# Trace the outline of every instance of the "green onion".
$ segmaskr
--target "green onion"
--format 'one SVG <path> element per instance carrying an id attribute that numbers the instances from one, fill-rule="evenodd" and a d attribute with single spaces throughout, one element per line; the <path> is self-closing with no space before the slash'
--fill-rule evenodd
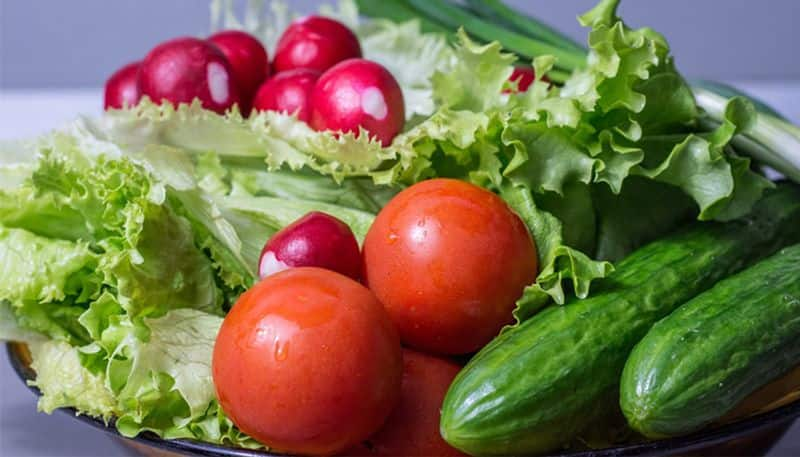
<path id="1" fill-rule="evenodd" d="M 727 98 L 732 98 L 738 96 L 744 97 L 745 98 L 752 102 L 756 109 L 759 111 L 781 119 L 786 120 L 785 116 L 779 113 L 773 108 L 763 101 L 755 97 L 729 85 L 717 81 L 699 80 L 695 80 L 690 83 L 695 88 L 705 89 Z"/>
<path id="2" fill-rule="evenodd" d="M 747 131 L 735 136 L 732 143 L 737 152 L 753 157 L 795 181 L 800 183 L 800 128 L 773 114 L 774 110 L 762 104 L 768 110 L 759 110 L 755 121 Z M 711 122 L 707 126 L 712 127 L 720 123 L 724 119 L 725 109 L 729 99 L 715 92 L 695 85 L 693 89 L 697 103 L 704 111 Z"/>
<path id="3" fill-rule="evenodd" d="M 524 57 L 531 58 L 542 55 L 552 55 L 556 57 L 556 66 L 565 70 L 571 70 L 581 67 L 585 64 L 585 56 L 580 54 L 527 37 L 476 17 L 464 10 L 442 0 L 407 0 L 405 2 L 423 15 L 440 23 L 454 30 L 463 27 L 465 31 L 479 40 L 487 42 L 498 41 L 508 50 Z"/>
<path id="4" fill-rule="evenodd" d="M 416 20 L 420 22 L 421 27 L 424 32 L 442 33 L 451 37 L 454 31 L 438 23 L 420 15 L 401 1 L 397 0 L 382 0 L 379 2 L 372 0 L 355 0 L 360 13 L 369 17 L 380 18 L 384 18 L 398 23 Z"/>
<path id="5" fill-rule="evenodd" d="M 467 6 L 486 19 L 493 18 L 498 25 L 502 24 L 509 28 L 527 36 L 558 47 L 562 49 L 584 54 L 586 50 L 584 46 L 571 38 L 542 22 L 513 9 L 500 0 L 466 0 Z"/>

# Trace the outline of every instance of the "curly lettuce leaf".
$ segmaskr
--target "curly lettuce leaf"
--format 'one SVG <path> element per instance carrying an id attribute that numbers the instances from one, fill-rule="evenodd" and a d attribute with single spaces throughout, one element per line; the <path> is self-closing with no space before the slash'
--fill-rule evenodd
<path id="1" fill-rule="evenodd" d="M 209 311 L 220 310 L 222 297 L 216 287 L 214 273 L 210 260 L 197 248 L 191 225 L 167 204 L 165 186 L 129 159 L 109 160 L 102 157 L 84 167 L 75 160 L 67 161 L 55 151 L 43 156 L 29 184 L 16 192 L 26 200 L 14 199 L 32 214 L 38 213 L 41 202 L 52 203 L 62 214 L 79 215 L 80 223 L 87 231 L 73 239 L 88 241 L 99 253 L 99 270 L 105 273 L 104 282 L 118 290 L 123 305 L 135 314 L 149 306 L 192 307 Z M 48 212 L 46 219 L 20 220 L 8 217 L 0 210 L 0 223 L 36 232 L 47 231 L 49 226 L 66 223 Z"/>
<path id="2" fill-rule="evenodd" d="M 330 177 L 308 169 L 267 171 L 262 168 L 239 164 L 223 165 L 217 154 L 209 153 L 198 156 L 196 170 L 198 186 L 210 194 L 216 196 L 260 196 L 273 197 L 291 200 L 311 200 L 376 213 L 400 190 L 399 186 L 377 185 L 369 178 L 347 178 L 338 183 Z"/>
<path id="3" fill-rule="evenodd" d="M 0 300 L 5 309 L 1 320 L 14 321 L 0 324 L 8 329 L 2 333 L 15 333 L 6 338 L 21 338 L 29 332 L 35 332 L 49 337 L 78 343 L 88 341 L 88 337 L 77 321 L 87 304 L 99 294 L 104 275 L 98 271 L 98 256 L 90 250 L 86 244 L 41 237 L 21 229 L 11 229 L 0 226 Z"/>
<path id="4" fill-rule="evenodd" d="M 372 176 L 384 162 L 395 158 L 395 152 L 388 148 L 382 148 L 379 142 L 370 139 L 369 135 L 348 133 L 335 136 L 329 132 L 315 132 L 305 123 L 292 116 L 274 112 L 262 112 L 245 119 L 235 111 L 223 116 L 203 109 L 197 100 L 192 105 L 183 104 L 176 108 L 169 104 L 157 105 L 145 98 L 134 108 L 108 111 L 101 119 L 84 119 L 91 130 L 100 137 L 130 151 L 139 151 L 148 146 L 161 145 L 181 149 L 191 154 L 215 153 L 224 161 L 262 164 L 266 169 L 275 170 L 285 167 L 294 170 L 305 167 L 333 177 L 338 180 L 350 176 Z"/>
<path id="5" fill-rule="evenodd" d="M 551 214 L 537 207 L 533 194 L 525 185 L 507 185 L 502 188 L 500 194 L 517 213 L 527 225 L 536 243 L 539 259 L 539 274 L 535 283 L 526 288 L 522 297 L 518 300 L 514 315 L 518 322 L 525 320 L 552 301 L 560 304 L 564 303 L 566 294 L 563 284 L 565 280 L 569 281 L 576 296 L 584 298 L 588 295 L 591 282 L 608 275 L 614 269 L 609 262 L 593 260 L 583 253 L 564 244 L 562 222 Z"/>
<path id="6" fill-rule="evenodd" d="M 24 230 L 0 227 L 0 296 L 4 299 L 10 301 L 13 305 L 25 302 L 39 302 L 46 303 L 66 300 L 68 297 L 78 302 L 86 302 L 98 292 L 102 277 L 97 271 L 98 256 L 90 250 L 88 244 L 41 237 Z"/>
<path id="7" fill-rule="evenodd" d="M 27 328 L 23 328 L 16 316 L 14 309 L 8 301 L 4 300 L 0 300 L 0 340 L 7 341 L 15 341 L 29 343 L 40 341 L 46 341 L 47 337 L 43 333 Z"/>
<path id="8" fill-rule="evenodd" d="M 744 99 L 732 99 L 728 104 L 722 124 L 715 130 L 708 133 L 687 135 L 676 144 L 661 163 L 651 168 L 639 167 L 633 173 L 679 187 L 696 201 L 700 211 L 698 216 L 700 220 L 731 220 L 747 214 L 758 199 L 766 189 L 773 187 L 772 183 L 763 176 L 751 170 L 749 159 L 740 157 L 729 150 L 728 146 L 736 133 L 747 129 L 756 113 Z"/>
<path id="9" fill-rule="evenodd" d="M 103 375 L 92 373 L 81 364 L 78 350 L 65 342 L 57 341 L 46 341 L 29 344 L 32 357 L 32 367 L 36 373 L 36 380 L 30 383 L 41 391 L 38 403 L 38 410 L 48 413 L 62 407 L 75 407 L 78 413 L 102 418 L 107 421 L 120 412 L 113 394 L 108 388 Z"/>
<path id="10" fill-rule="evenodd" d="M 502 103 L 503 99 L 500 95 L 513 70 L 512 65 L 516 59 L 512 54 L 504 53 L 501 45 L 497 42 L 481 45 L 471 40 L 462 28 L 458 33 L 459 44 L 455 52 L 456 62 L 451 68 L 436 71 L 431 78 L 434 99 L 441 105 L 446 106 L 454 110 L 467 110 L 475 112 L 483 112 Z"/>
<path id="11" fill-rule="evenodd" d="M 143 325 L 147 331 L 147 338 L 137 338 L 133 333 L 116 348 L 112 358 L 124 357 L 128 363 L 109 363 L 107 376 L 111 379 L 125 379 L 124 385 L 117 391 L 117 398 L 123 413 L 117 420 L 117 428 L 124 436 L 134 436 L 144 430 L 153 431 L 167 438 L 194 437 L 186 426 L 193 418 L 202 416 L 215 397 L 211 373 L 211 358 L 214 342 L 223 318 L 192 309 L 176 309 L 156 319 L 144 319 Z"/>

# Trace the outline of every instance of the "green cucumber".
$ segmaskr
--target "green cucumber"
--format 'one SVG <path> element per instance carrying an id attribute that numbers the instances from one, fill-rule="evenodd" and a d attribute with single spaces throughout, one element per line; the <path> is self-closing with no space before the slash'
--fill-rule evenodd
<path id="1" fill-rule="evenodd" d="M 618 263 L 616 271 L 598 286 L 587 300 L 572 299 L 563 306 L 552 306 L 499 336 L 476 355 L 455 379 L 444 400 L 440 429 L 443 437 L 452 445 L 470 454 L 499 455 L 547 452 L 569 443 L 598 416 L 619 411 L 619 381 L 626 360 L 634 345 L 645 335 L 652 325 L 691 298 L 709 288 L 719 280 L 800 239 L 800 189 L 787 183 L 768 193 L 748 217 L 728 223 L 698 223 L 671 236 L 643 247 Z"/>
<path id="2" fill-rule="evenodd" d="M 631 427 L 648 437 L 660 437 L 684 434 L 698 429 L 720 418 L 732 409 L 750 393 L 800 364 L 800 267 L 800 244 L 790 247 L 744 271 L 718 283 L 711 289 L 689 301 L 655 325 L 636 346 L 626 363 L 621 380 L 620 395 L 621 408 Z"/>

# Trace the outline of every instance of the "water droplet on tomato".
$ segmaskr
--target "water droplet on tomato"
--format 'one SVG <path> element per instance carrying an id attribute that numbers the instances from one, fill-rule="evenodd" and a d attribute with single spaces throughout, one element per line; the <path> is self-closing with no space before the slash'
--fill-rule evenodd
<path id="1" fill-rule="evenodd" d="M 288 355 L 289 347 L 289 343 L 276 338 L 274 348 L 275 346 L 274 354 L 275 360 L 281 362 L 287 359 Z"/>

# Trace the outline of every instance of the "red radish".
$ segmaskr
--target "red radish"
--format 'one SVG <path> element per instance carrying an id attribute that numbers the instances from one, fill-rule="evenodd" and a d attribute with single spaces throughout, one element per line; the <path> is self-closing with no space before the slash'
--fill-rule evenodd
<path id="1" fill-rule="evenodd" d="M 337 218 L 321 212 L 311 212 L 278 232 L 267 242 L 262 251 L 259 263 L 259 275 L 262 279 L 268 276 L 293 267 L 317 267 L 332 270 L 356 280 L 360 279 L 362 268 L 362 259 L 356 239 L 349 227 Z"/>
<path id="2" fill-rule="evenodd" d="M 294 21 L 286 30 L 278 41 L 273 65 L 276 72 L 284 71 L 296 68 L 308 68 L 323 72 L 337 63 L 350 58 L 357 58 L 362 56 L 361 48 L 357 38 L 350 29 L 338 21 L 320 16 L 310 16 Z"/>
<path id="3" fill-rule="evenodd" d="M 215 46 L 207 41 L 189 37 L 184 37 L 167 41 L 152 49 L 142 63 L 139 75 L 139 88 L 142 95 L 148 95 L 156 104 L 166 100 L 175 104 L 189 103 L 198 98 L 204 108 L 220 113 L 224 112 L 239 101 L 239 92 L 233 80 L 231 66 L 220 50 Z"/>
<path id="4" fill-rule="evenodd" d="M 309 122 L 311 114 L 310 100 L 312 91 L 320 75 L 317 71 L 309 69 L 295 69 L 279 73 L 260 86 L 253 102 L 253 109 L 260 111 L 276 111 L 291 114 L 297 113 L 297 118 L 305 122 Z"/>
<path id="5" fill-rule="evenodd" d="M 134 62 L 126 65 L 116 71 L 107 81 L 105 85 L 104 98 L 104 109 L 129 107 L 137 104 L 140 98 L 140 94 L 137 84 L 137 78 L 140 66 L 140 62 Z"/>
<path id="6" fill-rule="evenodd" d="M 259 87 L 269 75 L 270 67 L 266 50 L 258 39 L 248 33 L 237 30 L 225 30 L 211 36 L 207 39 L 218 47 L 230 63 L 234 80 L 238 87 L 244 103 L 249 102 Z"/>
<path id="7" fill-rule="evenodd" d="M 379 64 L 363 59 L 351 59 L 338 64 L 323 74 L 318 81 L 312 94 L 311 104 L 312 108 L 311 125 L 315 130 L 327 130 L 358 133 L 361 126 L 386 147 L 401 130 L 404 124 L 405 116 L 403 95 L 399 85 L 389 71 Z"/>
<path id="8" fill-rule="evenodd" d="M 515 92 L 510 88 L 503 89 L 502 93 L 526 92 L 535 79 L 535 73 L 533 68 L 525 66 L 516 66 L 508 79 L 508 81 L 517 83 L 517 88 Z M 549 81 L 545 75 L 541 80 L 546 82 Z"/>

